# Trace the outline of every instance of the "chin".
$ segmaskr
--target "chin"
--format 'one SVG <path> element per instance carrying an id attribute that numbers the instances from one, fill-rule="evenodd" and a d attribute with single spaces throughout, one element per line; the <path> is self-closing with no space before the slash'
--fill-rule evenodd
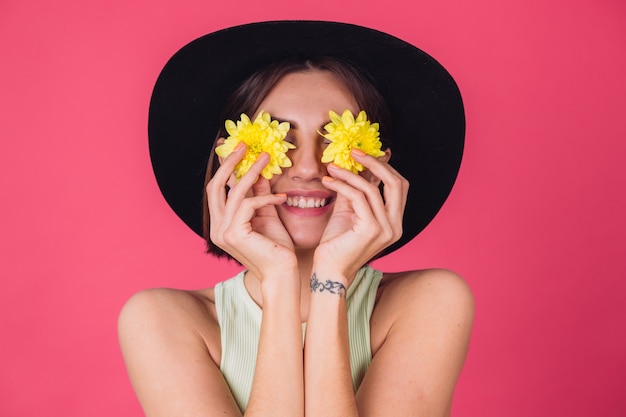
<path id="1" fill-rule="evenodd" d="M 318 247 L 322 237 L 322 235 L 328 223 L 328 216 L 294 217 L 287 214 L 283 214 L 279 212 L 279 216 L 292 240 L 294 247 L 298 250 L 313 250 Z"/>
<path id="2" fill-rule="evenodd" d="M 302 230 L 300 230 L 295 233 L 289 233 L 293 243 L 296 250 L 301 251 L 307 251 L 316 249 L 320 242 L 321 238 L 321 234 L 317 233 L 307 233 Z"/>
<path id="3" fill-rule="evenodd" d="M 315 250 L 319 245 L 320 241 L 320 239 L 299 239 L 291 237 L 294 244 L 295 249 L 301 251 Z"/>

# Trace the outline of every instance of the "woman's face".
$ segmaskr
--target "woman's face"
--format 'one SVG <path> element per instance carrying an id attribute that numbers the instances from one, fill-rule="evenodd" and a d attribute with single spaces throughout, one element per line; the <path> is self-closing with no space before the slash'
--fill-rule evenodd
<path id="1" fill-rule="evenodd" d="M 317 246 L 332 212 L 335 195 L 323 186 L 321 178 L 327 174 L 326 165 L 321 162 L 322 154 L 328 142 L 319 134 L 329 121 L 329 111 L 332 110 L 339 114 L 348 109 L 357 114 L 359 109 L 354 97 L 340 81 L 329 71 L 312 70 L 307 72 L 289 74 L 282 78 L 264 99 L 257 110 L 267 112 L 275 119 L 289 122 L 291 126 L 286 140 L 291 142 L 297 147 L 287 153 L 293 164 L 290 168 L 284 168 L 282 175 L 274 176 L 271 181 L 272 192 L 287 194 L 287 203 L 277 207 L 278 214 L 297 248 L 303 250 L 311 249 Z"/>

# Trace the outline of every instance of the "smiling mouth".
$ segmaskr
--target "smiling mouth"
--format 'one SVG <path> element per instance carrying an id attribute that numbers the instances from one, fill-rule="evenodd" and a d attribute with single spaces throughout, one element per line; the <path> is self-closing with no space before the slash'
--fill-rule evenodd
<path id="1" fill-rule="evenodd" d="M 291 207 L 296 207 L 305 209 L 306 208 L 317 208 L 326 206 L 329 203 L 330 199 L 324 198 L 307 197 L 297 196 L 288 197 L 285 204 Z"/>

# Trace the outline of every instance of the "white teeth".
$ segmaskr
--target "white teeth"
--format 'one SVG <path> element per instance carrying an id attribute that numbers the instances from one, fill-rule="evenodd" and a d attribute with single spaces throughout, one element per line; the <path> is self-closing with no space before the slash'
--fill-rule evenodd
<path id="1" fill-rule="evenodd" d="M 288 197 L 286 203 L 289 206 L 297 207 L 302 208 L 317 208 L 325 206 L 327 204 L 327 200 L 325 198 L 299 197 Z"/>

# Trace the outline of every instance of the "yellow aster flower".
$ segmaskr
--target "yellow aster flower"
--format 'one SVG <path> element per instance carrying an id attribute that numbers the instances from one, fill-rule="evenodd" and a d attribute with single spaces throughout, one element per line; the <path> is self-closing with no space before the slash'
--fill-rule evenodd
<path id="1" fill-rule="evenodd" d="M 290 126 L 288 122 L 280 123 L 276 120 L 271 120 L 269 113 L 261 111 L 253 122 L 246 114 L 241 113 L 241 119 L 235 123 L 230 120 L 226 120 L 225 127 L 230 136 L 225 139 L 224 143 L 215 149 L 216 154 L 225 159 L 241 141 L 247 145 L 246 155 L 235 167 L 236 178 L 240 179 L 252 166 L 262 152 L 269 153 L 270 161 L 260 174 L 270 180 L 274 174 L 282 174 L 282 167 L 289 167 L 293 164 L 286 154 L 289 149 L 295 148 L 294 144 L 284 141 Z"/>
<path id="2" fill-rule="evenodd" d="M 351 110 L 345 110 L 341 116 L 331 110 L 329 114 L 331 122 L 324 126 L 327 133 L 321 135 L 330 142 L 322 154 L 322 163 L 327 163 L 332 162 L 341 167 L 350 170 L 354 173 L 357 174 L 364 169 L 363 165 L 355 161 L 351 156 L 351 149 L 356 148 L 374 157 L 382 157 L 384 153 L 381 149 L 382 145 L 379 138 L 378 123 L 371 123 L 367 118 L 365 111 L 361 111 L 355 120 Z"/>

